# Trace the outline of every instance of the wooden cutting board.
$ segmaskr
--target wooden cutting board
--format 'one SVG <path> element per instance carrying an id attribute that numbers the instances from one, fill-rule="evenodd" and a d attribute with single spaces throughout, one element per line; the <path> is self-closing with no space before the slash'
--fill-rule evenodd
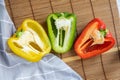
<path id="1" fill-rule="evenodd" d="M 16 28 L 21 24 L 23 20 L 27 18 L 31 18 L 37 20 L 44 28 L 47 32 L 46 19 L 48 15 L 49 14 L 55 12 L 68 12 L 75 13 L 77 16 L 77 34 L 79 35 L 87 23 L 94 18 L 97 17 L 101 19 L 106 23 L 107 27 L 111 31 L 113 35 L 116 40 L 116 43 L 114 47 L 105 54 L 100 55 L 90 59 L 82 60 L 77 56 L 73 49 L 73 48 L 68 52 L 66 54 L 60 55 L 54 54 L 56 55 L 62 59 L 84 79 L 87 80 L 120 80 L 120 26 L 119 22 L 118 11 L 116 3 L 116 0 L 5 0 L 7 9 L 11 18 L 15 24 Z"/>

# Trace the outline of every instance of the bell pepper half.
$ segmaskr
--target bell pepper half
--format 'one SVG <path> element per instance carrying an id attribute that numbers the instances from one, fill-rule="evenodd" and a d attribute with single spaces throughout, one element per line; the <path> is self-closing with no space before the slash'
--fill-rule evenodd
<path id="1" fill-rule="evenodd" d="M 48 37 L 46 33 L 42 27 L 39 23 L 31 19 L 26 19 L 18 29 L 14 35 L 8 39 L 8 45 L 13 52 L 17 55 L 31 62 L 36 62 L 40 60 L 41 58 L 42 60 L 42 57 L 49 53 L 51 49 L 51 45 Z"/>
<path id="2" fill-rule="evenodd" d="M 64 53 L 71 49 L 72 46 L 75 38 L 76 32 L 76 17 L 75 15 L 71 13 L 64 12 L 62 13 L 54 13 L 50 14 L 47 18 L 48 34 L 51 42 L 52 48 L 55 52 L 60 53 Z"/>
<path id="3" fill-rule="evenodd" d="M 85 28 L 81 34 L 77 39 L 75 42 L 74 47 L 75 52 L 82 58 L 84 59 L 92 57 L 102 53 L 108 50 L 114 46 L 115 42 L 114 37 L 113 39 L 112 35 L 108 29 L 106 29 L 106 26 L 103 21 L 97 18 L 94 19 L 90 22 L 87 24 Z"/>

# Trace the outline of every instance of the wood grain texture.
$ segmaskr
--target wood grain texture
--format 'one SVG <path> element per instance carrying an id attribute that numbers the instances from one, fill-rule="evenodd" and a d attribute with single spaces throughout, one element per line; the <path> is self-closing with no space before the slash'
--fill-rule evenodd
<path id="1" fill-rule="evenodd" d="M 70 1 L 71 0 L 49 0 L 51 1 L 51 5 L 53 9 L 53 12 L 72 12 Z M 61 7 L 61 5 L 62 5 L 62 6 Z"/>
<path id="2" fill-rule="evenodd" d="M 100 79 L 105 80 L 104 70 L 103 72 L 103 70 L 101 61 L 100 56 L 96 56 L 96 57 L 90 59 L 84 60 L 83 59 L 83 64 L 85 71 L 86 79 L 90 80 L 88 79 L 92 80 L 95 80 Z"/>
<path id="3" fill-rule="evenodd" d="M 46 19 L 49 14 L 53 12 L 52 11 L 49 1 L 50 0 L 32 0 L 30 1 L 32 10 L 33 10 L 34 18 L 36 20 L 41 24 L 46 31 L 47 33 L 47 30 Z M 39 7 L 39 5 L 40 5 L 40 6 Z"/>
<path id="4" fill-rule="evenodd" d="M 113 17 L 113 22 L 115 30 L 116 37 L 116 41 L 118 48 L 120 45 L 120 35 L 119 37 L 120 33 L 120 26 L 119 28 L 120 24 L 120 19 L 119 21 L 120 17 L 119 16 L 118 18 L 119 14 L 116 1 L 114 0 L 109 0 L 110 5 L 111 9 L 112 19 Z M 119 56 L 120 58 L 120 53 Z M 120 48 L 118 49 L 120 50 Z M 120 52 L 120 51 L 119 51 L 119 52 Z"/>
<path id="5" fill-rule="evenodd" d="M 74 13 L 76 14 L 77 18 L 77 30 L 78 36 L 80 34 L 86 25 L 90 20 L 94 18 L 93 15 L 92 8 L 91 7 L 90 0 L 71 0 L 72 5 Z M 84 5 L 83 6 L 83 4 L 84 4 Z"/>
<path id="6" fill-rule="evenodd" d="M 11 0 L 9 1 L 11 6 L 12 11 L 13 15 L 12 13 L 13 17 L 13 19 L 15 23 L 16 28 L 19 27 L 21 23 L 22 23 L 24 19 L 28 18 L 32 18 L 33 20 L 33 15 L 31 9 L 29 0 Z"/>
<path id="7" fill-rule="evenodd" d="M 116 5 L 116 0 L 5 0 L 7 9 L 9 14 L 16 26 L 16 28 L 20 26 L 24 19 L 29 18 L 35 19 L 37 21 L 42 25 L 46 32 L 47 32 L 47 28 L 46 21 L 47 16 L 51 13 L 58 12 L 66 12 L 75 13 L 77 17 L 77 36 L 75 37 L 78 37 L 88 22 L 94 18 L 97 17 L 103 20 L 106 24 L 107 28 L 111 31 L 113 35 L 116 40 L 116 44 L 115 44 L 114 48 L 113 48 L 104 54 L 88 59 L 84 60 L 80 59 L 75 53 L 73 48 L 65 54 L 59 55 L 52 51 L 53 53 L 62 59 L 74 70 L 81 76 L 86 80 L 119 80 L 120 78 L 120 36 L 120 23 L 118 14 L 118 10 Z"/>
<path id="8" fill-rule="evenodd" d="M 74 69 L 83 79 L 87 78 L 85 76 L 84 69 L 82 64 L 82 60 L 76 60 L 66 63 L 73 68 L 71 69 Z"/>

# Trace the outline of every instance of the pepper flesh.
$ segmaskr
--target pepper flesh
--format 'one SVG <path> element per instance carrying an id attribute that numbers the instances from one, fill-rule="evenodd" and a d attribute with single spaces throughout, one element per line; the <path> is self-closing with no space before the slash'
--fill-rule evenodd
<path id="1" fill-rule="evenodd" d="M 76 32 L 76 16 L 73 14 L 68 13 L 64 12 L 65 13 L 56 13 L 50 14 L 47 18 L 48 34 L 51 42 L 52 48 L 55 52 L 60 53 L 64 53 L 71 49 L 72 46 L 75 38 Z"/>
<path id="2" fill-rule="evenodd" d="M 40 24 L 35 21 L 30 19 L 26 19 L 18 29 L 14 35 L 12 37 L 8 39 L 8 44 L 11 50 L 17 55 L 31 62 L 36 62 L 40 60 L 41 58 L 42 60 L 42 57 L 49 53 L 51 49 L 51 45 L 48 37 L 46 33 Z"/>
<path id="3" fill-rule="evenodd" d="M 113 38 L 111 33 L 107 30 L 105 25 L 100 19 L 96 18 L 94 19 L 90 22 L 89 22 L 81 34 L 77 39 L 74 45 L 74 49 L 77 54 L 82 58 L 84 59 L 92 57 L 102 53 L 108 50 L 114 46 L 115 42 L 114 38 Z"/>

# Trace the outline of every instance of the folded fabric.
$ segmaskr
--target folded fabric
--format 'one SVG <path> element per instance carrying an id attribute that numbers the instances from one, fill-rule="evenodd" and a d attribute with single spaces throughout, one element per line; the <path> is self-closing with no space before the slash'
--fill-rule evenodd
<path id="1" fill-rule="evenodd" d="M 7 44 L 7 39 L 15 32 L 15 28 L 13 23 L 10 18 L 5 7 L 4 0 L 0 0 L 0 80 L 82 80 L 82 78 L 74 71 L 60 59 L 56 56 L 50 53 L 50 54 L 45 56 L 43 59 L 36 63 L 29 62 L 17 56 L 12 53 Z"/>

